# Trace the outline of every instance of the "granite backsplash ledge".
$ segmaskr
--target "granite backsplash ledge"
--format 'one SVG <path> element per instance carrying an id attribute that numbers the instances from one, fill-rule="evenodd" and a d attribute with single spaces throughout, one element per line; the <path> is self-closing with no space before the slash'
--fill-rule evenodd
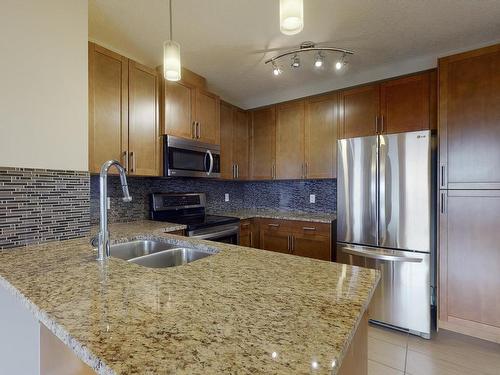
<path id="1" fill-rule="evenodd" d="M 207 209 L 215 211 L 230 211 L 259 208 L 295 211 L 326 213 L 336 212 L 336 179 L 320 180 L 255 181 L 229 181 L 189 178 L 174 178 L 176 179 L 128 177 L 129 188 L 133 201 L 126 203 L 121 200 L 121 188 L 119 178 L 111 175 L 108 179 L 108 193 L 111 198 L 111 208 L 108 215 L 110 222 L 124 222 L 149 218 L 149 195 L 154 192 L 205 192 L 207 197 Z M 90 210 L 92 224 L 97 223 L 99 218 L 99 176 L 91 176 L 90 199 L 91 210 Z M 316 203 L 309 203 L 309 194 L 316 194 Z M 228 192 L 230 199 L 228 203 L 224 201 L 224 194 Z"/>

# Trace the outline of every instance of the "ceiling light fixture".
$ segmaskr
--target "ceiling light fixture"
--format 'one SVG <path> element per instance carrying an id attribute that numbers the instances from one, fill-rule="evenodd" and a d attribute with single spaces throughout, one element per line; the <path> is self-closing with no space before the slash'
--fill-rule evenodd
<path id="1" fill-rule="evenodd" d="M 279 66 L 277 66 L 276 62 L 274 62 L 272 63 L 273 69 L 273 75 L 277 76 L 281 74 L 282 73 L 282 69 L 279 68 Z"/>
<path id="2" fill-rule="evenodd" d="M 283 34 L 288 35 L 293 35 L 298 33 L 302 31 L 304 25 L 304 21 L 303 0 L 280 0 L 280 30 Z"/>
<path id="3" fill-rule="evenodd" d="M 344 53 L 339 61 L 336 62 L 335 67 L 336 70 L 340 70 L 344 67 L 346 63 L 345 60 L 346 54 Z"/>
<path id="4" fill-rule="evenodd" d="M 179 81 L 181 78 L 181 67 L 180 50 L 180 46 L 178 42 L 173 41 L 172 24 L 172 0 L 169 0 L 169 19 L 170 17 L 169 32 L 170 30 L 169 40 L 165 41 L 163 45 L 163 62 L 164 76 L 166 80 L 173 81 Z"/>
<path id="5" fill-rule="evenodd" d="M 317 68 L 321 68 L 323 66 L 323 62 L 324 58 L 321 53 L 322 52 L 318 52 L 317 56 L 315 60 L 314 66 Z"/>
<path id="6" fill-rule="evenodd" d="M 300 59 L 300 54 L 313 52 L 317 52 L 314 62 L 315 68 L 320 68 L 325 66 L 325 57 L 324 53 L 331 53 L 342 54 L 342 55 L 335 65 L 335 69 L 339 70 L 347 64 L 345 60 L 348 55 L 354 55 L 353 51 L 335 47 L 327 46 L 317 46 L 312 42 L 308 41 L 302 43 L 298 48 L 283 52 L 265 61 L 265 65 L 271 63 L 273 68 L 273 75 L 279 75 L 283 71 L 278 67 L 277 63 L 281 58 L 292 55 L 290 66 L 295 69 L 299 68 L 301 64 Z M 277 73 L 276 67 L 280 71 Z"/>

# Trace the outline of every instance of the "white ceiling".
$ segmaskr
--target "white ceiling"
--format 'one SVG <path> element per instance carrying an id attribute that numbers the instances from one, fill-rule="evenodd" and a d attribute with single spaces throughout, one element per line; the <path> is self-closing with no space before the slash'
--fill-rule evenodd
<path id="1" fill-rule="evenodd" d="M 424 69 L 435 66 L 437 57 L 453 52 L 500 41 L 500 0 L 304 0 L 304 30 L 295 36 L 285 36 L 279 32 L 279 0 L 173 0 L 173 38 L 181 44 L 182 65 L 207 78 L 210 89 L 225 99 L 244 108 L 249 108 Z M 89 0 L 89 39 L 153 67 L 162 64 L 162 42 L 168 38 L 168 0 Z M 333 46 L 355 50 L 355 55 L 349 59 L 348 68 L 340 74 L 333 70 L 333 55 L 327 69 L 318 73 L 309 64 L 291 72 L 288 59 L 283 60 L 284 74 L 276 78 L 272 76 L 270 67 L 263 62 L 274 54 L 259 52 L 263 50 L 295 46 L 306 40 L 329 42 Z"/>

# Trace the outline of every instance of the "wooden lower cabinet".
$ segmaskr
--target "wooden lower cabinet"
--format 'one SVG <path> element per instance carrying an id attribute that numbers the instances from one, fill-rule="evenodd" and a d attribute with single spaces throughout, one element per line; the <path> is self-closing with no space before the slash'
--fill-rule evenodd
<path id="1" fill-rule="evenodd" d="M 500 343 L 500 195 L 500 191 L 490 190 L 450 190 L 441 192 L 440 212 L 439 287 L 439 327 Z"/>
<path id="2" fill-rule="evenodd" d="M 240 222 L 240 246 L 252 247 L 259 248 L 259 230 L 258 223 L 253 219 L 247 219 Z"/>
<path id="3" fill-rule="evenodd" d="M 331 261 L 331 224 L 317 223 L 289 220 L 260 219 L 260 244 L 259 248 L 267 250 L 324 260 Z"/>
<path id="4" fill-rule="evenodd" d="M 330 238 L 331 237 L 315 233 L 308 233 L 302 234 L 294 233 L 293 236 L 292 248 L 291 253 L 295 255 L 330 261 L 331 259 L 331 253 Z"/>
<path id="5" fill-rule="evenodd" d="M 368 314 L 365 312 L 352 339 L 339 370 L 338 375 L 368 375 Z"/>
<path id="6" fill-rule="evenodd" d="M 267 221 L 267 220 L 260 223 L 260 248 L 265 250 L 269 250 L 282 253 L 290 254 L 290 233 L 289 229 L 283 226 L 281 222 L 275 221 Z"/>

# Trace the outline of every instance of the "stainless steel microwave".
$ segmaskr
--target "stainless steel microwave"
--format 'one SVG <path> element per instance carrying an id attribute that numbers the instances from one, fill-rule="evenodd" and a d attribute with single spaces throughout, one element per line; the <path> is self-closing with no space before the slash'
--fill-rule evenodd
<path id="1" fill-rule="evenodd" d="M 163 142 L 164 152 L 164 176 L 196 177 L 215 178 L 220 177 L 220 145 L 210 144 L 192 140 L 166 135 Z"/>

